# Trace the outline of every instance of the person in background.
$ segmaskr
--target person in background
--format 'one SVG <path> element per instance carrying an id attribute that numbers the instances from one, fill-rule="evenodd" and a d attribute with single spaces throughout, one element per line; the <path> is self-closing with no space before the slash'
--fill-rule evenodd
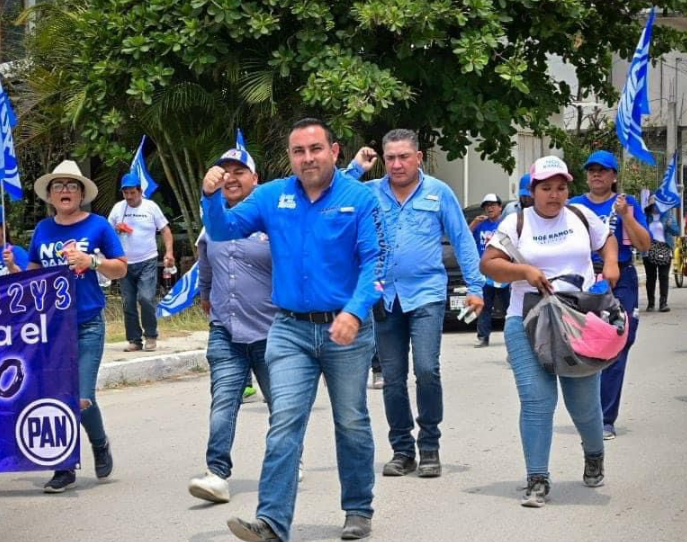
<path id="1" fill-rule="evenodd" d="M 267 334 L 278 309 L 271 303 L 272 281 L 272 266 L 269 239 L 263 232 L 257 232 L 245 239 L 214 242 L 203 231 L 198 242 L 199 262 L 199 287 L 202 307 L 210 318 L 210 330 L 207 353 L 210 370 L 212 400 L 210 414 L 210 428 L 206 454 L 207 470 L 205 476 L 190 480 L 189 491 L 194 497 L 222 504 L 230 500 L 229 478 L 232 473 L 231 451 L 234 439 L 237 419 L 246 381 L 253 371 L 270 410 L 269 376 L 265 360 Z M 228 209 L 237 206 L 252 193 L 258 182 L 255 163 L 247 150 L 229 149 L 213 166 L 222 169 L 224 182 L 221 188 Z"/>
<path id="2" fill-rule="evenodd" d="M 156 310 L 156 298 L 158 279 L 158 253 L 156 233 L 160 232 L 165 246 L 164 267 L 169 268 L 174 266 L 173 238 L 169 223 L 156 203 L 143 197 L 140 179 L 136 174 L 128 173 L 122 177 L 121 188 L 124 199 L 116 204 L 107 219 L 119 235 L 128 260 L 128 270 L 126 276 L 120 282 L 124 315 L 126 338 L 129 344 L 123 350 L 130 352 L 143 350 L 152 351 L 156 350 L 158 333 Z M 138 302 L 142 306 L 139 319 Z"/>
<path id="3" fill-rule="evenodd" d="M 375 328 L 378 349 L 384 380 L 384 402 L 393 456 L 383 467 L 383 476 L 404 476 L 418 469 L 418 476 L 429 478 L 441 476 L 442 470 L 439 451 L 441 433 L 439 426 L 443 418 L 443 392 L 440 370 L 440 354 L 447 289 L 447 274 L 442 261 L 444 235 L 450 239 L 468 286 L 467 306 L 478 315 L 483 306 L 482 293 L 484 278 L 479 272 L 478 254 L 456 195 L 447 184 L 424 173 L 421 168 L 423 156 L 416 132 L 396 128 L 385 135 L 382 143 L 386 177 L 364 183 L 374 192 L 383 210 L 388 234 L 389 264 L 383 295 L 383 317 L 376 317 Z M 408 391 L 409 355 L 411 344 L 416 387 L 418 437 L 413 436 L 414 423 Z M 365 157 L 362 149 L 347 170 L 358 176 L 372 168 L 377 156 L 368 152 Z M 415 458 L 418 451 L 420 458 L 419 465 Z"/>
<path id="4" fill-rule="evenodd" d="M 379 355 L 376 348 L 371 362 L 371 376 L 370 389 L 384 389 L 384 381 Z"/>
<path id="5" fill-rule="evenodd" d="M 28 265 L 28 254 L 26 250 L 20 246 L 12 244 L 5 219 L 4 207 L 0 206 L 0 245 L 2 252 L 2 257 L 0 257 L 0 276 L 12 273 L 16 273 L 25 270 Z M 5 231 L 7 231 L 6 238 L 5 237 Z"/>
<path id="6" fill-rule="evenodd" d="M 520 211 L 533 205 L 533 199 L 530 190 L 530 174 L 526 173 L 520 178 L 518 196 L 518 200 L 509 203 L 503 210 L 502 219 L 504 219 L 509 215 Z"/>
<path id="7" fill-rule="evenodd" d="M 601 399 L 604 416 L 604 438 L 608 440 L 616 438 L 615 425 L 619 411 L 623 381 L 630 349 L 635 340 L 639 321 L 639 284 L 632 251 L 633 247 L 642 252 L 650 249 L 650 237 L 644 214 L 638 201 L 632 196 L 617 193 L 617 180 L 618 164 L 615 156 L 608 151 L 600 150 L 590 154 L 584 166 L 587 173 L 589 192 L 571 199 L 570 204 L 580 204 L 590 209 L 608 225 L 611 233 L 615 235 L 618 245 L 618 264 L 620 268 L 620 278 L 613 290 L 614 295 L 618 298 L 630 318 L 630 324 L 628 341 L 618 360 L 602 372 L 601 383 Z M 596 273 L 600 273 L 603 267 L 603 260 L 599 254 L 592 255 Z"/>
<path id="8" fill-rule="evenodd" d="M 108 477 L 113 469 L 113 460 L 100 409 L 96 399 L 96 383 L 104 349 L 105 325 L 102 313 L 107 301 L 98 282 L 98 272 L 110 280 L 123 278 L 127 271 L 127 261 L 117 235 L 106 219 L 81 209 L 97 196 L 98 190 L 94 182 L 81 174 L 76 162 L 65 160 L 52 173 L 41 176 L 34 184 L 35 194 L 55 209 L 55 216 L 43 219 L 37 225 L 30 243 L 28 269 L 67 265 L 77 273 L 76 288 L 76 306 L 78 330 L 78 357 L 81 421 L 93 449 L 96 476 L 99 480 Z M 45 493 L 61 493 L 76 483 L 75 470 L 58 470 L 44 488 Z"/>
<path id="9" fill-rule="evenodd" d="M 548 279 L 569 273 L 584 277 L 583 289 L 589 289 L 596 281 L 589 247 L 603 255 L 603 275 L 612 285 L 618 278 L 616 241 L 609 234 L 608 226 L 587 208 L 577 205 L 577 210 L 588 222 L 588 231 L 580 215 L 566 207 L 572 177 L 563 161 L 554 156 L 539 158 L 531 168 L 531 190 L 535 204 L 523 211 L 522 230 L 518 233 L 518 215 L 512 215 L 503 220 L 482 257 L 481 271 L 498 282 L 511 282 L 512 294 L 504 331 L 508 351 L 520 401 L 520 431 L 527 473 L 527 486 L 520 505 L 527 507 L 543 507 L 550 489 L 549 459 L 553 433 L 553 419 L 558 397 L 558 382 L 561 387 L 567 409 L 581 438 L 584 455 L 583 483 L 591 488 L 604 483 L 604 448 L 602 414 L 599 391 L 600 373 L 581 378 L 558 377 L 546 371 L 538 361 L 524 327 L 523 303 L 526 292 L 552 293 L 556 283 Z M 502 234 L 519 250 L 527 264 L 514 262 L 505 244 L 500 243 Z"/>
<path id="10" fill-rule="evenodd" d="M 469 225 L 474 237 L 480 258 L 484 253 L 487 245 L 502 220 L 502 202 L 500 197 L 496 194 L 491 193 L 484 196 L 481 206 L 485 213 L 474 218 Z M 506 312 L 510 301 L 510 289 L 509 284 L 496 282 L 488 276 L 483 289 L 484 307 L 477 321 L 477 339 L 475 347 L 488 347 L 492 325 L 492 312 L 496 297 L 499 296 L 504 312 Z"/>
<path id="11" fill-rule="evenodd" d="M 647 312 L 655 311 L 655 292 L 657 276 L 659 284 L 659 312 L 670 312 L 668 304 L 669 278 L 672 255 L 675 245 L 674 236 L 678 236 L 680 232 L 670 210 L 662 214 L 658 210 L 654 196 L 651 197 L 645 211 L 646 218 L 653 245 L 658 245 L 657 248 L 662 248 L 670 257 L 666 263 L 655 263 L 648 252 L 643 254 L 643 262 L 646 272 Z"/>

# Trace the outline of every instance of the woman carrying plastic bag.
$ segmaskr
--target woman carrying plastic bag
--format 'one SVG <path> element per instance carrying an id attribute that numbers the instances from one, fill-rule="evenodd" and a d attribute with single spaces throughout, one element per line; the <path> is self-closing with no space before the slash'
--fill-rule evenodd
<path id="1" fill-rule="evenodd" d="M 583 482 L 590 487 L 602 486 L 604 478 L 604 450 L 602 414 L 599 393 L 599 373 L 579 378 L 561 377 L 547 371 L 538 360 L 525 330 L 523 318 L 523 304 L 526 293 L 552 294 L 557 289 L 569 288 L 564 281 L 551 282 L 547 277 L 578 275 L 583 278 L 582 291 L 594 286 L 595 278 L 589 249 L 600 252 L 604 260 L 603 276 L 613 285 L 618 278 L 617 243 L 609 234 L 608 228 L 596 215 L 581 207 L 575 212 L 565 206 L 569 196 L 569 182 L 573 180 L 564 162 L 554 155 L 537 159 L 530 169 L 531 181 L 530 188 L 535 206 L 524 210 L 521 216 L 522 229 L 518 232 L 518 214 L 509 215 L 499 226 L 500 235 L 493 237 L 482 259 L 481 271 L 498 282 L 512 282 L 511 299 L 505 326 L 505 339 L 521 403 L 520 430 L 527 471 L 527 486 L 521 505 L 529 507 L 542 507 L 550 490 L 549 458 L 553 432 L 553 417 L 558 397 L 557 384 L 560 379 L 566 406 L 580 435 L 584 452 Z M 515 263 L 502 243 L 505 238 L 519 251 L 530 264 Z"/>

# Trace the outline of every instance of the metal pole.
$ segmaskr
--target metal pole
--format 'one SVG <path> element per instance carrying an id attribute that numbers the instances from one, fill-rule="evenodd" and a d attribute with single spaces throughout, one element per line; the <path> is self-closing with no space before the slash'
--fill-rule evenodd
<path id="1" fill-rule="evenodd" d="M 463 207 L 468 207 L 469 185 L 469 146 L 466 150 L 466 153 L 463 159 Z"/>
<path id="2" fill-rule="evenodd" d="M 2 223 L 2 227 L 3 241 L 1 249 L 4 250 L 4 246 L 7 244 L 6 225 L 7 220 L 5 210 L 4 199 L 5 195 L 4 186 L 4 176 L 0 181 L 0 209 L 1 207 L 3 212 Z M 2 254 L 0 254 L 0 258 L 2 258 Z"/>

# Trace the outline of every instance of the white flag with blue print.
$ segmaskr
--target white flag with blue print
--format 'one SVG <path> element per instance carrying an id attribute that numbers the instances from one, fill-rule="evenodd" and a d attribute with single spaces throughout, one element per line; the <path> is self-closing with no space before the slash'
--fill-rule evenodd
<path id="1" fill-rule="evenodd" d="M 142 192 L 142 196 L 149 199 L 157 189 L 159 187 L 148 171 L 146 165 L 143 153 L 144 145 L 147 137 L 144 135 L 134 157 L 131 165 L 130 172 L 138 177 Z"/>
<path id="2" fill-rule="evenodd" d="M 655 14 L 652 8 L 649 18 L 640 38 L 630 66 L 625 86 L 623 90 L 618 108 L 616 120 L 616 133 L 621 143 L 633 156 L 651 165 L 655 165 L 655 160 L 642 139 L 642 115 L 650 114 L 648 95 L 648 75 L 649 51 Z"/>
<path id="3" fill-rule="evenodd" d="M 177 281 L 170 292 L 159 302 L 156 313 L 158 317 L 167 317 L 178 313 L 188 308 L 193 304 L 195 296 L 199 293 L 199 275 L 198 262 L 196 262 L 187 273 Z"/>
<path id="4" fill-rule="evenodd" d="M 673 157 L 667 169 L 661 185 L 654 196 L 656 206 L 661 214 L 675 207 L 679 206 L 680 202 L 680 197 L 677 188 L 677 151 Z"/>
<path id="5" fill-rule="evenodd" d="M 19 175 L 18 165 L 14 148 L 14 144 L 12 134 L 12 128 L 16 126 L 17 121 L 10 103 L 9 97 L 0 83 L 0 181 L 9 195 L 11 200 L 16 201 L 21 200 L 23 196 Z"/>

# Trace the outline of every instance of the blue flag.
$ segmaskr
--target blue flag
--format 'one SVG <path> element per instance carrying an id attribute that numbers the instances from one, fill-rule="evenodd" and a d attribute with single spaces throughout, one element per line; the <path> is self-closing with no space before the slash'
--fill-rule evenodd
<path id="1" fill-rule="evenodd" d="M 658 209 L 661 214 L 671 209 L 680 205 L 680 197 L 677 188 L 677 151 L 676 151 L 667 169 L 661 185 L 655 194 L 655 203 Z"/>
<path id="2" fill-rule="evenodd" d="M 159 187 L 148 171 L 143 154 L 143 150 L 147 136 L 144 135 L 133 159 L 130 170 L 130 173 L 136 176 L 140 183 L 143 197 L 148 198 L 149 199 L 157 189 Z"/>
<path id="3" fill-rule="evenodd" d="M 10 103 L 9 97 L 0 83 L 0 179 L 9 195 L 11 200 L 16 201 L 23 199 L 23 193 L 20 181 L 17 161 L 14 148 L 14 144 L 12 134 L 12 128 L 16 126 L 17 121 Z"/>
<path id="4" fill-rule="evenodd" d="M 247 151 L 246 147 L 245 146 L 244 138 L 242 132 L 240 128 L 237 129 L 236 140 L 236 148 L 243 151 Z"/>
<path id="5" fill-rule="evenodd" d="M 622 145 L 635 157 L 651 165 L 655 165 L 655 161 L 642 138 L 642 131 L 641 116 L 650 114 L 648 95 L 648 74 L 649 50 L 652 34 L 652 28 L 655 15 L 653 7 L 647 23 L 641 36 L 633 57 L 626 82 L 618 108 L 616 120 L 616 133 Z"/>
<path id="6" fill-rule="evenodd" d="M 189 271 L 178 280 L 171 290 L 160 302 L 157 307 L 157 317 L 166 317 L 180 312 L 186 309 L 192 305 L 195 297 L 199 292 L 199 274 L 198 263 L 196 262 Z"/>

